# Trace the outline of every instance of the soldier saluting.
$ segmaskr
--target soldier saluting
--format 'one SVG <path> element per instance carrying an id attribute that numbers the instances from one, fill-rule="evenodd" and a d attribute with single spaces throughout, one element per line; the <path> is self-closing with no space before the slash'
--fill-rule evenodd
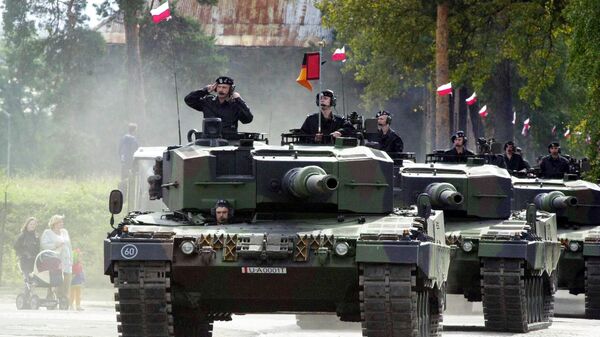
<path id="1" fill-rule="evenodd" d="M 253 116 L 247 104 L 235 90 L 234 80 L 226 76 L 221 76 L 213 83 L 199 90 L 189 93 L 184 99 L 186 104 L 195 110 L 202 111 L 205 118 L 220 118 L 222 122 L 222 129 L 224 134 L 228 134 L 237 133 L 238 121 L 247 124 L 253 120 Z M 216 95 L 210 94 L 215 91 Z"/>

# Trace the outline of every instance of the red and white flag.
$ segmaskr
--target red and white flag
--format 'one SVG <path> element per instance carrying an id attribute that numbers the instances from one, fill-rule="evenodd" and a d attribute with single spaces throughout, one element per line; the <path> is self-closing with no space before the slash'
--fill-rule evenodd
<path id="1" fill-rule="evenodd" d="M 468 105 L 470 106 L 476 103 L 477 101 L 477 96 L 475 91 L 470 97 L 465 100 L 467 104 Z"/>
<path id="2" fill-rule="evenodd" d="M 487 109 L 487 105 L 485 105 L 479 110 L 478 114 L 483 118 L 486 118 L 488 114 Z"/>
<path id="3" fill-rule="evenodd" d="M 570 130 L 568 127 L 564 134 L 564 136 L 563 134 L 564 138 L 568 138 L 566 139 L 570 138 L 571 134 L 570 136 Z"/>
<path id="4" fill-rule="evenodd" d="M 437 88 L 437 91 L 438 95 L 442 96 L 447 95 L 452 93 L 452 85 L 450 81 L 449 83 L 442 85 Z"/>
<path id="5" fill-rule="evenodd" d="M 346 58 L 345 50 L 345 46 L 341 47 L 343 48 L 337 48 L 332 55 L 332 61 L 340 61 L 345 62 Z"/>
<path id="6" fill-rule="evenodd" d="M 531 126 L 530 125 L 530 120 L 529 118 L 524 121 L 522 130 L 521 134 L 524 136 L 527 136 L 528 134 L 528 132 Z"/>
<path id="7" fill-rule="evenodd" d="M 513 117 L 512 124 L 515 125 L 516 123 L 516 111 L 513 111 Z"/>
<path id="8" fill-rule="evenodd" d="M 168 20 L 171 19 L 171 15 L 169 7 L 168 1 L 165 1 L 164 3 L 156 8 L 151 10 L 150 12 L 153 18 L 153 22 L 157 24 L 158 23 L 164 20 Z"/>
<path id="9" fill-rule="evenodd" d="M 553 136 L 556 135 L 556 129 L 557 131 L 556 126 L 557 125 L 554 125 L 551 131 L 551 133 Z"/>

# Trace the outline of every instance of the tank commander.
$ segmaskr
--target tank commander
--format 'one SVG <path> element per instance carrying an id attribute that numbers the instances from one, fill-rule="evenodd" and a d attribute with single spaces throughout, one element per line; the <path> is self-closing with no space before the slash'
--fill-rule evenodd
<path id="1" fill-rule="evenodd" d="M 569 162 L 567 159 L 559 154 L 560 150 L 560 144 L 557 142 L 553 142 L 548 145 L 548 150 L 550 154 L 544 157 L 541 161 L 540 165 L 541 177 L 547 179 L 562 179 L 565 173 L 570 173 Z"/>
<path id="2" fill-rule="evenodd" d="M 377 136 L 376 141 L 367 143 L 367 146 L 371 147 L 390 153 L 403 152 L 403 142 L 400 136 L 390 127 L 392 119 L 391 115 L 387 110 L 383 110 L 376 113 L 378 133 Z"/>
<path id="3" fill-rule="evenodd" d="M 320 111 L 316 113 L 307 116 L 301 128 L 301 132 L 306 135 L 314 135 L 314 142 L 323 142 L 323 135 L 329 135 L 334 138 L 342 136 L 352 136 L 355 131 L 354 127 L 347 120 L 340 116 L 333 113 L 333 109 L 336 105 L 336 97 L 332 90 L 327 89 L 316 95 L 316 103 Z M 319 115 L 321 120 L 320 131 L 319 128 Z"/>
<path id="4" fill-rule="evenodd" d="M 509 141 L 504 144 L 504 152 L 503 156 L 505 164 L 507 169 L 510 173 L 515 172 L 525 172 L 528 168 L 520 154 L 516 153 L 516 147 L 513 141 Z"/>
<path id="5" fill-rule="evenodd" d="M 247 124 L 253 120 L 253 116 L 247 104 L 235 90 L 234 80 L 226 76 L 221 76 L 216 79 L 215 83 L 210 84 L 199 90 L 189 93 L 184 99 L 186 104 L 193 109 L 203 112 L 204 118 L 220 118 L 222 121 L 222 126 L 223 134 L 228 134 L 237 133 L 238 125 L 238 121 Z M 214 92 L 217 94 L 210 94 Z"/>
<path id="6" fill-rule="evenodd" d="M 233 210 L 230 204 L 227 200 L 221 199 L 216 202 L 213 208 L 213 216 L 215 217 L 216 225 L 224 225 L 228 223 L 231 215 L 233 217 Z"/>
<path id="7" fill-rule="evenodd" d="M 466 162 L 466 158 L 475 154 L 466 148 L 467 140 L 468 140 L 464 132 L 465 131 L 458 131 L 450 138 L 454 146 L 450 149 L 445 151 L 443 157 L 443 162 Z"/>

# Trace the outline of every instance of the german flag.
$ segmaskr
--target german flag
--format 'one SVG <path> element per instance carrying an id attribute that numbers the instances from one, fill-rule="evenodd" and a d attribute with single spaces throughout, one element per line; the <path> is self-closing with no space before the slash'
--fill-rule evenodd
<path id="1" fill-rule="evenodd" d="M 312 86 L 309 80 L 318 80 L 320 77 L 320 56 L 319 52 L 313 52 L 309 53 L 305 53 L 304 56 L 301 70 L 296 82 L 306 88 L 310 91 L 312 91 Z"/>

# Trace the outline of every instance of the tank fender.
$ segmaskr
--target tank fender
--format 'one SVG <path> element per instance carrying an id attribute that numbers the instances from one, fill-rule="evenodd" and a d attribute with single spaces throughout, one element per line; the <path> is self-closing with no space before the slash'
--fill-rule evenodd
<path id="1" fill-rule="evenodd" d="M 600 225 L 588 231 L 584 238 L 583 251 L 583 256 L 593 256 L 600 257 Z"/>
<path id="2" fill-rule="evenodd" d="M 542 270 L 550 274 L 557 268 L 560 251 L 560 244 L 556 242 L 528 241 L 524 241 L 513 242 L 503 242 L 479 241 L 479 249 L 478 253 L 480 258 L 507 258 L 522 259 L 527 261 L 529 268 L 535 270 Z"/>
<path id="3" fill-rule="evenodd" d="M 117 241 L 112 241 L 109 239 L 105 239 L 104 244 L 104 274 L 109 275 L 113 272 L 111 267 L 114 261 L 133 261 L 137 260 L 146 261 L 172 261 L 173 255 L 173 242 L 147 242 Z"/>

